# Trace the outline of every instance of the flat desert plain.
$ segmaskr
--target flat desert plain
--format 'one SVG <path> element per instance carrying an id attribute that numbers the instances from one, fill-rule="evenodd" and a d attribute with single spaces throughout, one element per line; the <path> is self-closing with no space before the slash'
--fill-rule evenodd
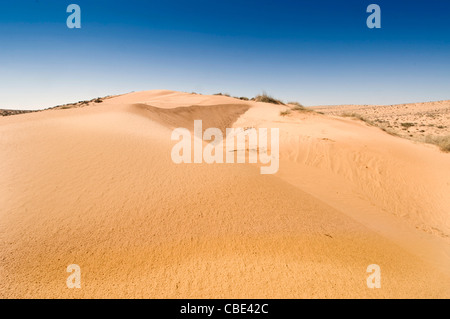
<path id="1" fill-rule="evenodd" d="M 435 145 L 419 141 L 415 137 L 448 133 L 450 101 L 387 107 L 316 107 L 317 113 L 284 105 L 241 100 L 225 96 L 212 96 L 159 90 L 133 93 L 36 112 L 0 117 L 0 298 L 450 298 L 450 155 Z M 203 120 L 203 127 L 279 128 L 279 171 L 272 175 L 260 174 L 260 164 L 174 163 L 171 158 L 173 128 L 182 127 L 192 130 L 194 120 Z M 66 267 L 71 264 L 79 265 L 81 270 L 81 288 L 68 289 Z M 367 267 L 373 264 L 380 266 L 381 288 L 369 288 Z M 384 131 L 374 123 L 376 119 L 388 122 L 399 134 Z M 351 116 L 341 117 L 344 112 L 357 113 L 370 118 L 370 123 Z"/>

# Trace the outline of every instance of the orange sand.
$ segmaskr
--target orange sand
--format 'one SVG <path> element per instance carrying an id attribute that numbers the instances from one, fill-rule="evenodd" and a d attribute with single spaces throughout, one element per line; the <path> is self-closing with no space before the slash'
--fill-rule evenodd
<path id="1" fill-rule="evenodd" d="M 118 96 L 80 108 L 50 110 L 0 118 L 0 298 L 210 298 L 371 298 L 450 297 L 450 154 L 441 153 L 436 147 L 395 137 L 359 121 L 329 117 L 311 112 L 293 112 L 287 116 L 279 116 L 283 106 L 239 100 L 223 96 L 207 96 L 167 91 L 147 91 Z M 179 126 L 191 129 L 194 119 L 203 119 L 203 127 L 280 127 L 280 169 L 276 175 L 261 175 L 257 164 L 174 164 L 170 156 L 174 141 L 170 140 L 172 129 Z M 81 289 L 68 289 L 66 266 L 77 263 L 82 271 Z M 381 289 L 368 289 L 366 267 L 377 263 L 381 268 Z"/>

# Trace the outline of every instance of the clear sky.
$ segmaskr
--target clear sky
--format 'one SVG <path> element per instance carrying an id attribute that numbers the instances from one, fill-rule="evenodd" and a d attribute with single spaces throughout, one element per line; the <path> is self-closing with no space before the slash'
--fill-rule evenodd
<path id="1" fill-rule="evenodd" d="M 0 0 L 0 108 L 37 109 L 102 96 L 150 89 L 167 89 L 208 94 L 219 92 L 251 97 L 264 91 L 286 101 L 295 100 L 307 105 L 342 104 L 388 104 L 450 99 L 450 1 L 444 0 L 401 1 L 397 0 L 348 0 L 344 1 L 318 0 L 277 1 L 213 0 L 204 1 L 134 0 L 121 1 L 87 0 Z M 366 8 L 371 2 L 381 6 L 381 29 L 368 29 Z M 81 7 L 81 29 L 68 29 L 66 8 L 73 2 Z"/>

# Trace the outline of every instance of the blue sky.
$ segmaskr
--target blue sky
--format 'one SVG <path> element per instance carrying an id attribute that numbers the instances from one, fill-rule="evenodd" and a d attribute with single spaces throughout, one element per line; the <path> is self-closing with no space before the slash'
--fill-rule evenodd
<path id="1" fill-rule="evenodd" d="M 307 105 L 342 104 L 388 104 L 450 99 L 450 1 L 439 0 L 401 1 L 358 0 L 336 1 L 323 0 L 293 1 L 237 1 L 233 0 L 179 1 L 27 0 L 1 0 L 0 5 L 0 108 L 37 109 L 102 96 L 151 89 L 167 89 L 208 94 L 223 92 L 238 96 L 253 96 L 264 91 L 285 101 L 295 100 Z M 381 29 L 368 29 L 366 8 L 371 2 L 381 6 Z M 73 2 L 81 7 L 81 29 L 68 29 L 66 8 Z"/>

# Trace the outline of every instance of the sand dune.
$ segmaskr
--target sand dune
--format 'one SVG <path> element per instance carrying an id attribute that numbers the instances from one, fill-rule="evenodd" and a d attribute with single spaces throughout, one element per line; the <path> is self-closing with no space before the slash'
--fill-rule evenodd
<path id="1" fill-rule="evenodd" d="M 67 298 L 295 298 L 340 297 L 373 298 L 450 297 L 450 156 L 433 146 L 395 137 L 359 121 L 337 118 L 310 112 L 293 112 L 285 117 L 279 114 L 286 106 L 239 100 L 224 96 L 207 96 L 168 91 L 149 91 L 128 94 L 70 109 L 55 109 L 0 118 L 0 298 Z M 202 119 L 205 127 L 280 128 L 280 169 L 276 175 L 261 175 L 257 164 L 174 164 L 170 156 L 173 143 L 170 138 L 172 129 L 179 126 L 192 129 L 194 119 Z M 82 272 L 82 289 L 68 289 L 66 285 L 68 264 L 79 264 Z M 371 264 L 381 265 L 381 289 L 368 289 L 366 267 Z"/>

